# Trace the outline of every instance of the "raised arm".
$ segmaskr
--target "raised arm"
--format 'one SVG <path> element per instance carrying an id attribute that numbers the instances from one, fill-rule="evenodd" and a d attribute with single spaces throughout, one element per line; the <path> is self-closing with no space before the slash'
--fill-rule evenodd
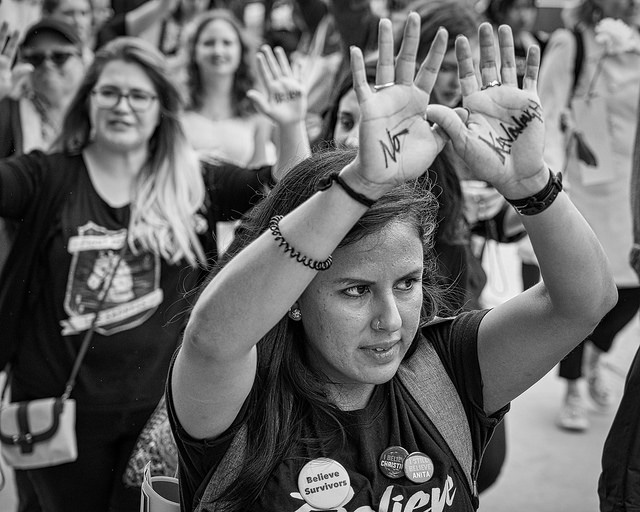
<path id="1" fill-rule="evenodd" d="M 138 36 L 152 26 L 168 17 L 177 7 L 179 0 L 149 0 L 142 4 L 138 7 L 126 13 L 125 18 L 126 34 L 130 36 Z"/>
<path id="2" fill-rule="evenodd" d="M 256 370 L 256 345 L 267 332 L 278 323 L 318 272 L 287 256 L 268 230 L 236 256 L 217 274 L 203 291 L 192 312 L 175 365 L 171 383 L 176 412 L 183 427 L 195 438 L 215 437 L 226 429 L 237 415 L 252 386 Z M 341 178 L 354 190 L 374 200 L 398 184 L 418 176 L 430 165 L 445 143 L 437 130 L 429 126 L 425 119 L 425 107 L 446 47 L 446 31 L 441 32 L 414 82 L 415 62 L 419 30 L 419 17 L 413 13 L 408 19 L 404 42 L 394 67 L 392 30 L 389 20 L 381 21 L 379 40 L 380 53 L 377 82 L 382 86 L 373 92 L 367 83 L 362 53 L 354 47 L 351 52 L 354 85 L 362 112 L 359 154 L 340 173 Z M 307 257 L 320 262 L 326 260 L 368 207 L 354 199 L 341 186 L 335 185 L 315 194 L 281 219 L 279 229 L 288 243 Z M 382 147 L 391 135 L 397 142 L 392 158 Z"/>
<path id="3" fill-rule="evenodd" d="M 480 325 L 478 336 L 478 355 L 484 383 L 484 408 L 487 413 L 493 413 L 528 388 L 546 373 L 567 353 L 587 336 L 616 301 L 617 295 L 605 255 L 595 235 L 563 191 L 545 209 L 535 205 L 534 212 L 521 216 L 539 261 L 543 282 L 489 312 Z M 480 62 L 481 84 L 477 81 L 468 40 L 459 37 L 456 46 L 464 108 L 455 117 L 437 107 L 429 108 L 429 116 L 443 127 L 451 137 L 455 149 L 464 159 L 478 178 L 489 182 L 509 200 L 517 200 L 537 195 L 550 183 L 550 172 L 543 159 L 544 122 L 540 102 L 536 93 L 536 82 L 540 50 L 533 46 L 529 51 L 523 89 L 517 87 L 512 33 L 508 26 L 498 28 L 502 67 L 499 75 L 495 62 L 495 50 L 491 26 L 483 23 L 479 30 L 481 50 Z"/>
<path id="4" fill-rule="evenodd" d="M 273 172 L 274 181 L 279 181 L 285 171 L 311 154 L 310 146 L 305 125 L 305 119 L 307 108 L 307 96 L 299 77 L 295 76 L 293 72 L 283 49 L 278 47 L 273 50 L 267 45 L 263 45 L 257 56 L 259 77 L 263 85 L 264 92 L 257 90 L 250 90 L 247 94 L 253 101 L 258 109 L 276 124 L 278 131 L 276 135 L 278 156 Z"/>

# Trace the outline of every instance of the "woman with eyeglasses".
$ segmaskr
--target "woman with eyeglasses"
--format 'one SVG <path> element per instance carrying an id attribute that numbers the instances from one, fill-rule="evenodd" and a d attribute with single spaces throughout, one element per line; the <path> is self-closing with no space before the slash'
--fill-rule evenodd
<path id="1" fill-rule="evenodd" d="M 125 487 L 121 477 L 138 434 L 161 397 L 170 360 L 178 344 L 189 305 L 187 292 L 196 285 L 204 269 L 214 265 L 215 246 L 210 227 L 218 220 L 235 219 L 259 200 L 265 184 L 277 179 L 284 168 L 239 169 L 228 166 L 202 165 L 184 136 L 180 121 L 181 95 L 169 77 L 161 52 L 137 38 L 120 38 L 101 48 L 71 104 L 52 154 L 36 153 L 0 161 L 0 216 L 23 220 L 0 281 L 0 319 L 4 342 L 0 359 L 3 367 L 9 359 L 12 365 L 11 388 L 13 402 L 62 394 L 80 345 L 95 315 L 97 298 L 111 281 L 94 335 L 71 397 L 77 401 L 76 430 L 79 456 L 74 463 L 26 471 L 44 510 L 134 511 L 139 507 L 139 489 Z M 281 52 L 264 48 L 259 60 L 268 95 L 257 93 L 256 99 L 284 133 L 279 158 L 288 164 L 308 152 L 304 126 L 306 99 Z M 286 95 L 286 101 L 274 101 L 275 95 Z"/>

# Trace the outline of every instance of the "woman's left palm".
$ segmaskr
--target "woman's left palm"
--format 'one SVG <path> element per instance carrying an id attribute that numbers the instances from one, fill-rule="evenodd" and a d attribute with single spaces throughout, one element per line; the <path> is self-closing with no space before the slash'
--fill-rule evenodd
<path id="1" fill-rule="evenodd" d="M 261 112 L 280 125 L 296 123 L 305 119 L 307 107 L 307 95 L 301 82 L 294 74 L 282 49 L 276 47 L 275 52 L 265 44 L 258 55 L 258 63 L 259 75 L 264 86 L 265 92 L 254 90 L 247 93 Z"/>
<path id="2" fill-rule="evenodd" d="M 470 112 L 467 122 L 468 134 L 461 156 L 471 167 L 476 177 L 490 182 L 506 180 L 510 178 L 528 173 L 532 162 L 542 161 L 544 138 L 544 127 L 540 102 L 535 92 L 520 90 L 516 87 L 504 86 L 471 94 L 465 98 L 463 105 Z"/>

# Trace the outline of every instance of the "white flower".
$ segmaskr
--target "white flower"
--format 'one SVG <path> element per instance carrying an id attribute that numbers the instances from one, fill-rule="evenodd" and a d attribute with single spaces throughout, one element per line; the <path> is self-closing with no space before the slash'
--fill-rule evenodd
<path id="1" fill-rule="evenodd" d="M 640 42 L 638 38 L 638 34 L 628 25 L 619 19 L 608 18 L 604 18 L 596 25 L 595 30 L 596 35 L 595 38 L 598 43 L 605 47 L 606 54 L 610 55 L 623 53 L 625 52 L 640 51 Z"/>

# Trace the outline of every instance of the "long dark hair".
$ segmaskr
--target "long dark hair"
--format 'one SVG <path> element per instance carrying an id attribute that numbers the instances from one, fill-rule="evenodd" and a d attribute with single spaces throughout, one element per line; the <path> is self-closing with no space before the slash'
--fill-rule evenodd
<path id="1" fill-rule="evenodd" d="M 303 348 L 306 337 L 301 323 L 292 321 L 286 315 L 258 342 L 258 361 L 254 386 L 250 395 L 246 417 L 248 432 L 246 455 L 240 477 L 225 491 L 225 510 L 246 510 L 258 497 L 275 468 L 286 456 L 302 446 L 314 451 L 339 447 L 344 440 L 344 432 L 339 420 L 340 412 L 328 399 L 325 391 L 327 380 L 309 365 Z M 424 301 L 421 319 L 424 324 L 434 317 L 439 309 L 440 300 L 438 284 L 434 283 L 435 265 L 432 248 L 436 222 L 437 202 L 429 190 L 421 184 L 411 182 L 397 187 L 381 198 L 364 215 L 341 242 L 340 247 L 345 246 L 378 232 L 391 222 L 405 222 L 414 227 L 424 246 Z M 355 150 L 337 150 L 317 153 L 292 169 L 262 202 L 250 212 L 220 265 L 224 266 L 230 259 L 265 231 L 272 216 L 287 214 L 315 193 L 315 186 L 321 178 L 341 169 L 355 157 Z M 308 420 L 327 427 L 314 439 L 303 439 L 303 426 Z"/>
<path id="2" fill-rule="evenodd" d="M 241 57 L 239 65 L 234 77 L 232 94 L 233 98 L 233 105 L 237 115 L 243 117 L 256 112 L 253 102 L 246 95 L 247 91 L 253 88 L 255 82 L 253 60 L 256 49 L 242 25 L 230 9 L 216 8 L 202 13 L 193 23 L 192 31 L 187 40 L 187 86 L 188 108 L 195 109 L 201 107 L 204 94 L 204 88 L 199 68 L 195 60 L 195 52 L 198 41 L 204 29 L 212 22 L 216 20 L 224 20 L 232 26 L 238 37 L 241 48 Z"/>

